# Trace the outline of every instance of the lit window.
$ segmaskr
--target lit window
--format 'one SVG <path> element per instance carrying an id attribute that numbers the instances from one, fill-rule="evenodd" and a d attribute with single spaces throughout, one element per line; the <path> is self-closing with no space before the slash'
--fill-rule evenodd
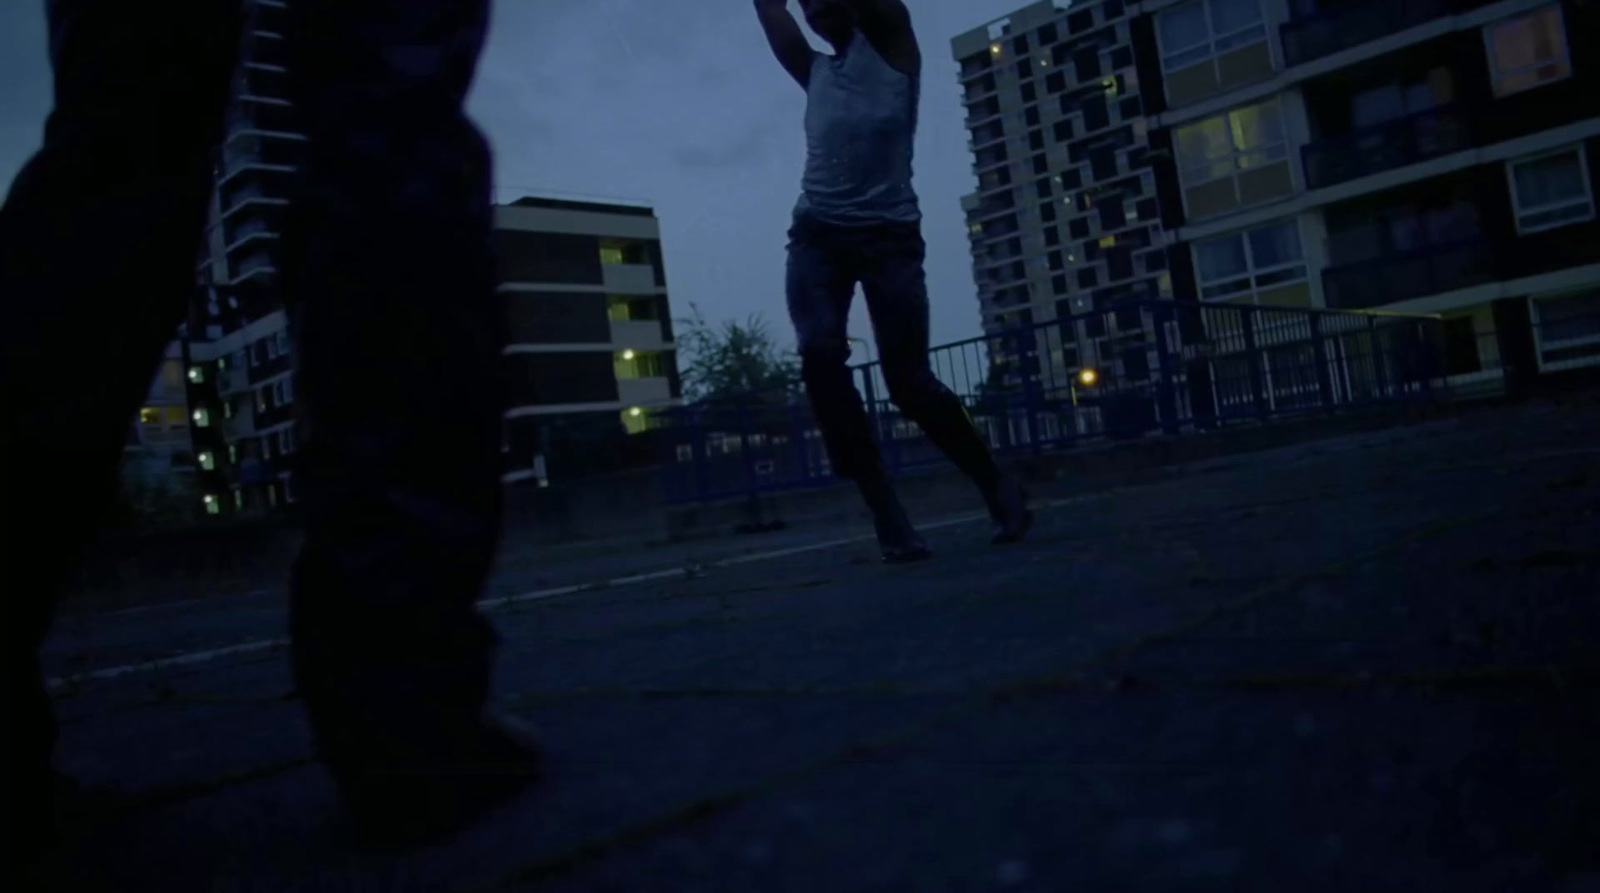
<path id="1" fill-rule="evenodd" d="M 202 407 L 193 411 L 192 415 L 192 419 L 195 425 L 202 428 L 209 427 L 211 422 L 208 408 Z"/>
<path id="2" fill-rule="evenodd" d="M 1281 111 L 1277 101 L 1272 101 L 1242 108 L 1178 129 L 1177 148 L 1183 183 L 1188 187 L 1232 176 L 1241 171 L 1251 170 L 1287 158 L 1287 149 Z"/>
<path id="3" fill-rule="evenodd" d="M 1508 165 L 1517 229 L 1520 234 L 1527 234 L 1594 219 L 1596 212 L 1584 155 L 1581 145 L 1533 157 L 1513 160 Z"/>
<path id="4" fill-rule="evenodd" d="M 619 265 L 624 263 L 624 258 L 622 249 L 618 247 L 602 247 L 600 250 L 601 262 L 606 265 Z"/>
<path id="5" fill-rule="evenodd" d="M 245 506 L 245 495 L 242 489 L 235 489 L 233 492 L 233 499 L 236 510 L 242 510 Z"/>
<path id="6" fill-rule="evenodd" d="M 231 419 L 234 415 L 234 405 L 233 400 L 229 399 L 222 402 L 225 419 Z"/>
<path id="7" fill-rule="evenodd" d="M 161 424 L 163 415 L 161 408 L 155 407 L 145 407 L 140 410 L 139 419 L 142 424 Z"/>
<path id="8" fill-rule="evenodd" d="M 210 471 L 215 470 L 215 455 L 210 451 L 201 451 L 198 456 L 198 464 L 204 470 Z"/>
<path id="9" fill-rule="evenodd" d="M 1197 64 L 1215 55 L 1266 40 L 1267 35 L 1259 0 L 1197 0 L 1191 3 L 1159 13 L 1158 27 L 1163 69 L 1168 72 Z"/>
<path id="10" fill-rule="evenodd" d="M 204 383 L 206 378 L 203 367 L 197 366 L 193 366 L 188 369 L 187 377 L 189 381 L 196 384 Z"/>
<path id="11" fill-rule="evenodd" d="M 1306 280 L 1307 274 L 1297 222 L 1291 219 L 1195 243 L 1193 247 L 1197 275 L 1202 300 L 1217 300 L 1255 294 L 1262 290 Z"/>
<path id="12" fill-rule="evenodd" d="M 1489 25 L 1485 30 L 1494 93 L 1498 96 L 1505 96 L 1571 76 L 1572 70 L 1560 5 L 1553 4 L 1526 15 Z"/>
<path id="13" fill-rule="evenodd" d="M 216 496 L 213 494 L 207 494 L 203 497 L 203 501 L 207 514 L 215 515 L 220 513 L 220 506 Z"/>
<path id="14" fill-rule="evenodd" d="M 217 367 L 218 371 L 226 371 L 228 368 L 228 359 L 225 357 L 219 357 L 217 360 Z"/>
<path id="15" fill-rule="evenodd" d="M 992 57 L 999 57 L 1003 52 L 1001 44 L 997 42 L 990 45 L 990 50 Z"/>
<path id="16" fill-rule="evenodd" d="M 181 426 L 185 424 L 187 420 L 187 414 L 184 406 L 168 406 L 163 411 L 164 417 L 167 424 L 173 426 Z"/>
<path id="17" fill-rule="evenodd" d="M 236 444 L 229 444 L 228 448 L 229 462 L 232 464 L 237 464 L 239 460 L 239 452 Z"/>

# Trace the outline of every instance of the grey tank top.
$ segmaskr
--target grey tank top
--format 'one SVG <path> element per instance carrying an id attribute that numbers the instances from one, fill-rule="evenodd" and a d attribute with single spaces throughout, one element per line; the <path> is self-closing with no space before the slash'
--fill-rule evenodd
<path id="1" fill-rule="evenodd" d="M 840 55 L 814 54 L 808 83 L 805 122 L 807 157 L 796 216 L 834 225 L 869 225 L 888 222 L 919 222 L 919 203 L 912 185 L 913 144 L 917 126 L 920 78 L 901 73 L 884 60 L 859 31 Z"/>

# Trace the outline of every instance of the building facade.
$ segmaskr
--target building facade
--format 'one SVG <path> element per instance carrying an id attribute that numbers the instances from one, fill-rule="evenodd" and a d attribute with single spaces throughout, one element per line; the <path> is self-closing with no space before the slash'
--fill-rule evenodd
<path id="1" fill-rule="evenodd" d="M 1146 0 L 1140 3 L 1044 0 L 953 40 L 966 100 L 979 190 L 965 200 L 986 331 L 1115 307 L 1129 299 L 1439 314 L 1446 318 L 1446 371 L 1460 381 L 1498 369 L 1508 330 L 1530 330 L 1540 371 L 1600 362 L 1600 235 L 1594 173 L 1600 141 L 1596 64 L 1575 35 L 1596 33 L 1596 11 L 1586 0 Z M 1094 363 L 1122 363 L 1113 333 L 1085 341 L 1081 333 L 1062 342 L 1103 346 Z M 1129 359 L 1139 353 L 1138 313 L 1128 312 L 1102 328 L 1128 327 Z"/>
<path id="2" fill-rule="evenodd" d="M 505 450 L 507 483 L 585 474 L 654 459 L 646 444 L 651 414 L 682 404 L 682 391 L 657 218 L 648 206 L 527 196 L 496 208 L 495 241 L 510 332 L 506 356 L 508 406 Z"/>

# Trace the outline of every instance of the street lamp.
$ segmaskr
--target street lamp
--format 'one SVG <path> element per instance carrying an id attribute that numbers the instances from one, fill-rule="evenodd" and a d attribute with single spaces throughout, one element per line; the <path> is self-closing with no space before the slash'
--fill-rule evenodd
<path id="1" fill-rule="evenodd" d="M 1081 369 L 1071 385 L 1071 396 L 1074 407 L 1078 406 L 1078 390 L 1080 385 L 1085 388 L 1092 388 L 1097 384 L 1099 377 L 1098 371 L 1092 368 L 1086 367 Z"/>

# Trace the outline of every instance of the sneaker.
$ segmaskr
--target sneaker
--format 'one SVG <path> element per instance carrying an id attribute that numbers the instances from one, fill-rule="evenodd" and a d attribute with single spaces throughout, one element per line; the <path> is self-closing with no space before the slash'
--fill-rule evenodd
<path id="1" fill-rule="evenodd" d="M 1026 492 L 1020 482 L 1010 476 L 1002 478 L 992 491 L 986 493 L 985 497 L 993 523 L 991 543 L 997 545 L 1016 543 L 1024 539 L 1030 531 L 1035 516 L 1028 506 Z"/>
<path id="2" fill-rule="evenodd" d="M 355 823 L 359 844 L 375 850 L 407 849 L 445 841 L 512 802 L 542 775 L 542 760 L 534 736 L 522 722 L 502 715 L 487 716 L 462 754 L 449 761 L 434 760 L 418 765 L 367 769 L 361 772 L 334 773 Z"/>

